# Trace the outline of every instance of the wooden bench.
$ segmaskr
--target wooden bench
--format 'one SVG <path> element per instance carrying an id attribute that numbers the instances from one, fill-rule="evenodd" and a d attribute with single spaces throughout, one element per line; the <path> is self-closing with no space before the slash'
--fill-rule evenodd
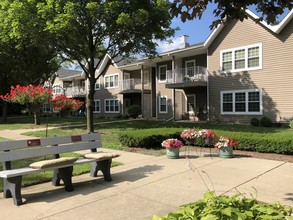
<path id="1" fill-rule="evenodd" d="M 101 147 L 101 137 L 99 133 L 92 133 L 73 136 L 56 137 L 52 137 L 37 139 L 26 140 L 6 141 L 0 142 L 0 162 L 3 162 L 3 171 L 0 171 L 0 177 L 4 179 L 4 185 L 3 190 L 4 198 L 13 198 L 14 205 L 19 205 L 23 204 L 21 192 L 22 175 L 53 169 L 54 173 L 52 179 L 52 184 L 55 186 L 59 186 L 62 179 L 66 191 L 73 191 L 72 180 L 72 176 L 73 166 L 78 164 L 91 163 L 90 176 L 95 177 L 97 176 L 98 171 L 102 171 L 105 181 L 112 181 L 110 170 L 112 158 L 120 156 L 117 154 L 98 151 L 96 149 Z M 53 155 L 53 159 L 44 160 L 31 164 L 27 167 L 16 168 L 14 169 L 11 162 L 18 160 L 39 157 Z M 60 157 L 61 153 L 81 151 L 85 150 L 87 150 L 82 158 Z"/>

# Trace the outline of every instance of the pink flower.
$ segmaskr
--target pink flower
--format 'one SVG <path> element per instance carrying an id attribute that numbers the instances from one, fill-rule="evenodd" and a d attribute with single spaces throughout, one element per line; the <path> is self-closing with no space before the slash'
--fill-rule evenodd
<path id="1" fill-rule="evenodd" d="M 183 145 L 182 141 L 181 141 L 177 139 L 168 139 L 164 141 L 163 141 L 161 145 L 164 147 L 166 147 L 168 149 L 177 148 L 181 148 Z"/>
<path id="2" fill-rule="evenodd" d="M 221 136 L 218 141 L 215 145 L 215 147 L 221 148 L 224 147 L 231 147 L 236 148 L 238 146 L 238 142 L 234 139 L 230 137 L 223 137 Z"/>
<path id="3" fill-rule="evenodd" d="M 53 100 L 52 101 L 53 105 L 55 110 L 78 110 L 83 104 L 83 102 L 75 99 L 69 98 L 62 94 L 60 95 L 55 96 Z"/>
<path id="4" fill-rule="evenodd" d="M 35 85 L 24 86 L 16 85 L 15 87 L 13 86 L 9 87 L 11 88 L 10 92 L 5 95 L 0 96 L 4 101 L 21 104 L 41 104 L 50 101 L 52 92 L 51 90 L 47 88 L 42 88 L 44 87 L 40 85 L 34 86 Z"/>
<path id="5" fill-rule="evenodd" d="M 194 139 L 198 137 L 198 132 L 194 129 L 186 129 L 188 130 L 184 130 L 181 134 L 181 136 L 180 134 L 181 138 L 188 139 Z"/>

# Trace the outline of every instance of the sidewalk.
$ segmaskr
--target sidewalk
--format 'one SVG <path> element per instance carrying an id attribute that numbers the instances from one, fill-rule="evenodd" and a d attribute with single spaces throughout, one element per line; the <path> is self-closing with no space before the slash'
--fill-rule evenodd
<path id="1" fill-rule="evenodd" d="M 22 188 L 22 194 L 27 203 L 18 207 L 13 205 L 12 199 L 4 199 L 1 193 L 0 198 L 0 205 L 1 209 L 0 218 L 12 220 L 17 219 L 44 219 L 53 220 L 67 219 L 76 220 L 83 219 L 116 220 L 120 219 L 135 220 L 151 219 L 154 214 L 162 215 L 175 210 L 181 205 L 201 199 L 208 189 L 215 190 L 217 195 L 226 194 L 244 193 L 248 198 L 251 194 L 261 201 L 268 202 L 280 201 L 281 203 L 293 206 L 293 163 L 287 163 L 279 161 L 256 159 L 239 155 L 231 159 L 223 159 L 216 156 L 211 157 L 207 154 L 203 154 L 197 157 L 195 152 L 191 152 L 189 160 L 185 159 L 183 151 L 180 159 L 167 159 L 166 156 L 158 157 L 126 152 L 122 151 L 116 160 L 125 164 L 111 169 L 113 181 L 109 182 L 104 182 L 101 176 L 93 178 L 86 174 L 73 178 L 74 192 L 65 192 L 63 187 L 53 187 L 50 182 Z"/>

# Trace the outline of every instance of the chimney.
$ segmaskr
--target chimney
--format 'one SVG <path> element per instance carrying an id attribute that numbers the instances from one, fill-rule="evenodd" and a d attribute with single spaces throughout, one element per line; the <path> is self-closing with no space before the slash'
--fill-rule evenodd
<path id="1" fill-rule="evenodd" d="M 187 35 L 182 35 L 181 37 L 180 35 L 179 49 L 185 48 L 185 47 L 189 46 L 188 39 L 189 36 Z"/>

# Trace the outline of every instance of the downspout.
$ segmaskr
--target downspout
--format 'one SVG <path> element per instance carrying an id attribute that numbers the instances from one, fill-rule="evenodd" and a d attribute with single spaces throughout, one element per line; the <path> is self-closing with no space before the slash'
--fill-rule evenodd
<path id="1" fill-rule="evenodd" d="M 122 87 L 120 83 L 120 91 L 123 91 L 124 81 L 124 69 L 122 69 L 122 78 L 121 83 L 122 81 Z M 125 105 L 124 100 L 124 96 L 122 93 L 122 99 L 123 97 L 122 102 L 123 100 L 122 109 L 122 115 L 124 115 Z"/>
<path id="2" fill-rule="evenodd" d="M 172 96 L 173 104 L 173 108 L 172 106 L 173 116 L 173 120 L 175 120 L 176 114 L 176 104 L 175 106 L 176 100 L 175 101 L 176 92 L 174 87 L 173 90 L 172 94 L 173 98 Z M 172 79 L 174 83 L 175 75 L 175 56 L 172 56 Z"/>
<path id="3" fill-rule="evenodd" d="M 144 117 L 144 76 L 143 72 L 144 73 L 143 69 L 143 65 L 141 65 L 141 86 L 142 84 L 141 93 L 141 113 L 143 119 Z"/>
<path id="4" fill-rule="evenodd" d="M 209 72 L 208 70 L 209 64 L 208 60 L 209 61 L 208 59 L 209 55 L 209 51 L 207 48 L 207 67 L 206 71 L 207 83 L 207 121 L 210 121 L 210 110 L 209 95 Z"/>

